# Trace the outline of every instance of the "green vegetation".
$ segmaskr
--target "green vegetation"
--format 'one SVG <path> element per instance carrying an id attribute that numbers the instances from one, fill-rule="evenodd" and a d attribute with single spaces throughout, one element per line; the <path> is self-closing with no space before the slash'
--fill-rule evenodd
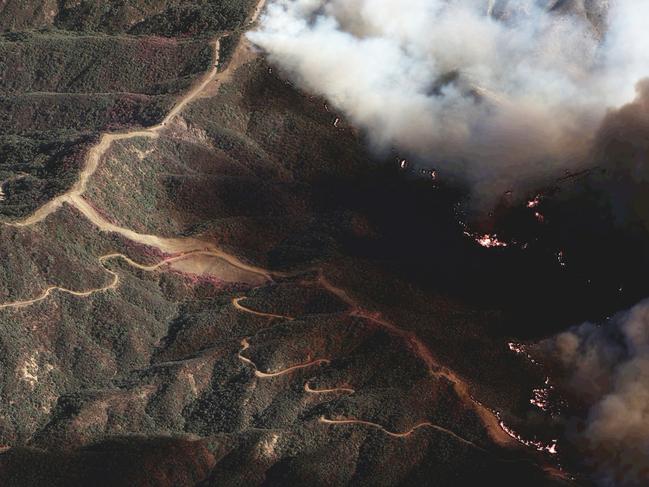
<path id="1" fill-rule="evenodd" d="M 0 206 L 0 217 L 17 218 L 28 214 L 57 194 L 61 193 L 73 184 L 85 157 L 85 150 L 96 140 L 93 135 L 76 133 L 69 131 L 39 132 L 29 137 L 14 135 L 0 136 L 0 181 L 4 195 L 4 200 Z"/>
<path id="2" fill-rule="evenodd" d="M 111 35 L 53 30 L 37 32 L 13 32 L 0 35 L 0 160 L 0 182 L 4 194 L 0 210 L 0 219 L 17 219 L 25 216 L 53 197 L 69 188 L 83 163 L 85 153 L 101 132 L 125 129 L 134 126 L 150 126 L 158 123 L 172 107 L 178 94 L 186 90 L 193 81 L 211 66 L 214 51 L 207 39 L 171 39 L 154 36 Z M 13 9 L 9 4 L 3 12 Z"/>
<path id="3" fill-rule="evenodd" d="M 241 38 L 241 33 L 233 33 L 233 34 L 225 36 L 220 40 L 220 61 L 219 70 L 222 71 L 227 69 L 230 60 Z"/>
<path id="4" fill-rule="evenodd" d="M 255 2 L 250 0 L 123 0 L 98 2 L 94 0 L 46 0 L 39 2 L 20 0 L 6 0 L 0 12 L 0 30 L 12 31 L 53 27 L 60 29 L 85 32 L 152 34 L 170 36 L 207 36 L 219 31 L 235 29 L 244 21 Z"/>
<path id="5" fill-rule="evenodd" d="M 169 36 L 178 35 L 203 35 L 228 30 L 233 30 L 239 27 L 247 17 L 252 7 L 256 4 L 256 0 L 201 0 L 190 2 L 184 2 L 176 0 L 168 2 L 166 9 L 133 27 L 130 32 L 137 33 L 152 33 Z M 138 0 L 132 0 L 134 3 Z"/>
<path id="6" fill-rule="evenodd" d="M 84 35 L 58 31 L 18 34 L 8 34 L 0 37 L 0 93 L 9 94 L 39 92 L 54 93 L 133 93 L 155 95 L 174 93 L 184 90 L 195 77 L 208 69 L 213 55 L 211 46 L 204 40 L 180 40 L 151 37 Z"/>
<path id="7" fill-rule="evenodd" d="M 70 131 L 98 133 L 110 130 L 121 130 L 135 125 L 148 126 L 158 123 L 173 105 L 175 97 L 163 96 L 150 97 L 145 95 L 62 94 L 31 94 L 23 95 L 0 96 L 0 112 L 3 116 L 0 120 L 0 132 L 7 134 L 25 135 L 37 132 L 45 132 L 54 127 L 60 131 Z"/>

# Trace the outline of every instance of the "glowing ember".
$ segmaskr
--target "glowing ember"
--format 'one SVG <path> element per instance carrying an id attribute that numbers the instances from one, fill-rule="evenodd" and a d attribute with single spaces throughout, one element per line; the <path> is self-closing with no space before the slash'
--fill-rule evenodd
<path id="1" fill-rule="evenodd" d="M 494 412 L 498 418 L 500 427 L 512 438 L 524 445 L 555 456 L 558 452 L 558 440 L 554 439 L 549 444 L 535 439 L 526 439 L 505 424 L 498 412 Z M 547 376 L 544 382 L 545 387 L 533 389 L 530 403 L 544 411 L 549 412 L 553 405 L 550 398 L 553 387 L 550 383 L 550 378 Z M 525 356 L 527 360 L 534 364 L 538 364 L 529 353 L 525 345 L 509 341 L 508 346 L 511 351 L 517 354 Z"/>
<path id="2" fill-rule="evenodd" d="M 438 180 L 437 179 L 437 171 L 433 169 L 421 169 L 420 171 L 421 175 L 428 177 L 429 177 L 434 181 Z M 463 223 L 463 222 L 459 222 L 465 227 L 466 229 L 466 224 Z"/>
<path id="3" fill-rule="evenodd" d="M 403 158 L 400 162 L 400 167 L 403 171 L 404 170 L 408 167 L 408 161 L 404 159 Z"/>
<path id="4" fill-rule="evenodd" d="M 546 444 L 541 441 L 532 439 L 530 440 L 524 438 L 519 434 L 505 424 L 498 413 L 495 414 L 499 420 L 499 424 L 502 430 L 512 438 L 524 445 L 528 447 L 533 448 L 540 452 L 548 453 L 555 456 L 558 452 L 558 440 L 554 439 L 550 443 Z"/>
<path id="5" fill-rule="evenodd" d="M 549 411 L 550 405 L 549 397 L 550 393 L 550 388 L 541 388 L 533 390 L 533 396 L 530 400 L 530 403 L 543 411 Z"/>
<path id="6" fill-rule="evenodd" d="M 545 216 L 538 212 L 535 212 L 534 215 L 538 222 L 540 223 L 544 223 L 545 221 Z"/>
<path id="7" fill-rule="evenodd" d="M 516 344 L 515 342 L 509 342 L 508 345 L 509 349 L 514 352 L 518 354 L 521 354 L 526 353 L 524 345 L 520 344 Z"/>
<path id="8" fill-rule="evenodd" d="M 463 233 L 466 237 L 470 238 L 482 247 L 489 248 L 503 248 L 520 246 L 520 243 L 514 240 L 507 242 L 499 239 L 497 234 L 480 234 L 471 232 L 466 223 L 459 218 L 458 222 L 464 230 Z M 437 178 L 437 174 L 435 171 L 432 177 Z"/>
<path id="9" fill-rule="evenodd" d="M 498 239 L 496 234 L 490 235 L 485 233 L 484 235 L 476 237 L 475 240 L 478 244 L 486 248 L 508 247 L 508 244 Z"/>
<path id="10" fill-rule="evenodd" d="M 527 360 L 531 363 L 535 364 L 537 363 L 533 357 L 527 352 L 525 345 L 521 344 L 518 344 L 514 342 L 509 342 L 508 345 L 509 349 L 513 352 L 520 355 L 524 355 Z"/>
<path id="11" fill-rule="evenodd" d="M 535 198 L 527 202 L 527 208 L 533 209 L 534 208 L 538 207 L 541 202 L 541 195 L 537 195 Z"/>
<path id="12" fill-rule="evenodd" d="M 567 403 L 556 395 L 554 386 L 550 382 L 550 378 L 547 376 L 544 382 L 544 387 L 533 389 L 530 403 L 536 406 L 542 410 L 552 415 L 558 414 L 562 408 L 567 407 Z M 542 365 L 534 359 L 532 355 L 528 351 L 525 345 L 513 342 L 509 342 L 508 347 L 513 352 L 524 357 L 529 363 L 536 365 Z"/>

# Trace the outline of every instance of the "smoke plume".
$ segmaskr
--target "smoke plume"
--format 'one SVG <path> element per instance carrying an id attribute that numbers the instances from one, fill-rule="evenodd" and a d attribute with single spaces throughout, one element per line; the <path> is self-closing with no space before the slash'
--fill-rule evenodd
<path id="1" fill-rule="evenodd" d="M 606 178 L 601 183 L 609 195 L 617 221 L 636 222 L 638 228 L 644 227 L 649 232 L 649 78 L 637 84 L 637 99 L 617 110 L 608 111 L 597 134 L 593 152 L 593 158 L 596 165 L 607 170 Z"/>
<path id="2" fill-rule="evenodd" d="M 587 418 L 583 424 L 572 432 L 572 438 L 579 449 L 583 451 L 596 471 L 600 485 L 611 486 L 626 486 L 649 485 L 649 383 L 649 299 L 620 314 L 603 327 L 587 323 L 543 343 L 543 347 L 569 371 L 567 378 L 567 390 L 584 400 L 588 407 Z"/>
<path id="3" fill-rule="evenodd" d="M 324 96 L 356 126 L 363 129 L 376 150 L 394 149 L 423 165 L 436 168 L 442 177 L 469 182 L 478 200 L 485 202 L 507 189 L 524 189 L 549 176 L 556 176 L 590 163 L 595 134 L 608 109 L 620 106 L 634 99 L 634 87 L 640 78 L 649 75 L 649 31 L 644 24 L 649 15 L 649 0 L 272 0 L 258 30 L 248 36 L 304 90 Z"/>
<path id="4" fill-rule="evenodd" d="M 305 91 L 323 96 L 365 134 L 376 151 L 394 150 L 420 164 L 435 168 L 441 177 L 470 183 L 476 203 L 488 205 L 506 190 L 517 190 L 519 198 L 534 185 L 586 166 L 596 165 L 610 170 L 606 190 L 615 194 L 613 199 L 649 224 L 649 81 L 640 81 L 649 75 L 649 0 L 271 0 L 258 30 L 249 34 L 250 39 L 268 53 L 268 58 Z M 571 436 L 590 461 L 603 485 L 649 485 L 649 300 L 602 326 L 585 324 L 545 342 L 542 346 L 565 367 L 568 386 L 585 404 L 586 415 Z"/>

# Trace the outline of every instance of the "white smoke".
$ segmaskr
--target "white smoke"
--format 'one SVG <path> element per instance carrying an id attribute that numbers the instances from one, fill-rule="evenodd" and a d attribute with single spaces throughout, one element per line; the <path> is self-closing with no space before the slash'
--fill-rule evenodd
<path id="1" fill-rule="evenodd" d="M 260 28 L 248 36 L 304 90 L 324 96 L 356 126 L 365 130 L 376 149 L 394 148 L 450 177 L 461 177 L 473 185 L 476 195 L 491 197 L 500 192 L 585 164 L 596 129 L 609 107 L 616 107 L 633 99 L 635 82 L 649 74 L 649 29 L 645 28 L 649 12 L 649 0 L 334 0 L 272 0 L 262 18 Z"/>
<path id="2" fill-rule="evenodd" d="M 572 435 L 577 447 L 581 449 L 596 471 L 600 485 L 625 487 L 630 486 L 649 485 L 649 367 L 649 300 L 617 316 L 608 325 L 598 326 L 587 323 L 543 343 L 543 348 L 558 360 L 567 372 L 566 390 L 586 403 L 588 408 L 587 417 L 582 427 L 576 429 Z"/>

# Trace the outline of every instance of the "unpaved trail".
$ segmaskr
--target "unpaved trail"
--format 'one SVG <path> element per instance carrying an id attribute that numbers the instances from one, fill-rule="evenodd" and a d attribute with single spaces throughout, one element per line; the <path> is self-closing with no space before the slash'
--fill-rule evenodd
<path id="1" fill-rule="evenodd" d="M 236 70 L 241 64 L 233 61 L 224 72 L 219 73 L 218 68 L 220 60 L 220 42 L 217 38 L 213 43 L 213 65 L 178 102 L 160 123 L 148 128 L 139 128 L 124 132 L 102 134 L 98 143 L 89 150 L 78 179 L 70 190 L 56 197 L 38 209 L 33 214 L 21 221 L 3 224 L 15 227 L 27 227 L 40 223 L 65 204 L 74 207 L 88 220 L 103 232 L 116 233 L 133 242 L 152 247 L 165 254 L 177 254 L 184 260 L 183 272 L 201 274 L 206 266 L 204 257 L 209 256 L 220 259 L 240 271 L 243 281 L 251 281 L 245 273 L 256 275 L 260 278 L 255 283 L 272 279 L 269 271 L 257 266 L 247 264 L 236 257 L 222 250 L 212 243 L 192 238 L 166 238 L 137 232 L 110 222 L 96 210 L 84 197 L 90 180 L 97 170 L 103 158 L 114 142 L 138 138 L 158 138 L 167 125 L 172 121 L 184 110 L 186 106 L 199 97 L 211 83 L 221 81 L 228 78 L 231 71 Z M 44 300 L 56 291 L 84 297 L 118 286 L 119 278 L 115 277 L 108 287 L 83 291 L 76 291 L 56 286 L 47 287 L 39 297 L 22 301 L 0 304 L 0 309 L 11 307 L 22 307 Z M 248 23 L 253 24 L 260 14 L 265 4 L 265 0 L 260 0 Z M 199 256 L 204 259 L 193 263 L 189 260 L 188 256 Z M 163 262 L 180 260 L 179 256 Z M 243 44 L 243 39 L 237 49 Z M 99 262 L 103 264 L 102 257 Z"/>
<path id="2" fill-rule="evenodd" d="M 113 253 L 101 256 L 99 260 L 105 271 L 112 276 L 109 283 L 104 286 L 87 290 L 79 291 L 59 286 L 51 286 L 47 288 L 38 296 L 31 299 L 0 304 L 0 310 L 10 308 L 17 308 L 26 307 L 47 299 L 55 292 L 72 295 L 78 297 L 88 297 L 92 295 L 114 289 L 119 285 L 120 279 L 119 275 L 114 271 L 106 267 L 105 263 L 110 260 L 118 259 L 122 259 L 130 266 L 144 271 L 151 272 L 155 271 L 164 266 L 183 259 L 191 258 L 197 252 L 171 257 L 163 260 L 155 264 L 149 265 L 137 263 L 127 256 L 120 253 Z"/>
<path id="3" fill-rule="evenodd" d="M 468 384 L 452 371 L 437 364 L 432 354 L 426 345 L 413 333 L 405 330 L 382 318 L 379 313 L 373 313 L 366 310 L 345 290 L 334 285 L 326 278 L 321 270 L 318 278 L 315 282 L 346 304 L 351 310 L 348 314 L 373 322 L 406 341 L 409 347 L 426 365 L 430 375 L 434 377 L 443 377 L 451 383 L 459 397 L 463 399 L 466 403 L 472 405 L 492 439 L 499 445 L 510 446 L 516 443 L 503 429 L 498 418 L 494 413 L 472 397 Z M 331 362 L 326 359 L 322 359 L 291 367 L 283 371 L 272 373 L 265 373 L 258 370 L 256 364 L 241 354 L 250 347 L 247 338 L 241 341 L 242 348 L 238 355 L 241 360 L 254 368 L 256 377 L 273 377 L 285 374 L 294 370 Z M 329 424 L 348 424 L 354 422 L 378 427 L 393 436 L 407 436 L 411 434 L 418 428 L 425 426 L 439 429 L 441 428 L 428 422 L 422 423 L 405 434 L 394 434 L 375 424 L 359 420 L 347 419 L 341 422 L 330 420 L 323 421 Z M 236 309 L 248 313 L 269 318 L 289 319 L 290 317 L 272 314 L 250 309 L 239 304 L 245 297 L 233 299 L 232 303 Z M 304 387 L 306 392 L 317 394 L 322 393 L 344 392 L 350 394 L 355 393 L 353 389 L 344 387 L 320 390 L 311 389 L 307 381 Z M 455 433 L 447 431 L 452 434 L 457 437 Z"/>
<path id="4" fill-rule="evenodd" d="M 99 261 L 111 278 L 110 282 L 102 287 L 80 291 L 57 286 L 49 286 L 37 298 L 0 304 L 0 309 L 25 307 L 44 300 L 56 292 L 63 293 L 78 297 L 85 297 L 115 289 L 120 283 L 120 275 L 105 266 L 106 262 L 113 259 L 122 259 L 130 266 L 150 273 L 179 261 L 189 262 L 196 256 L 210 256 L 221 259 L 239 270 L 260 276 L 267 281 L 272 279 L 271 272 L 260 267 L 248 264 L 220 249 L 212 243 L 190 238 L 167 238 L 136 232 L 108 221 L 84 198 L 89 182 L 97 170 L 104 156 L 115 142 L 138 138 L 158 138 L 170 123 L 191 103 L 202 96 L 212 94 L 220 84 L 230 79 L 232 73 L 249 58 L 241 50 L 246 43 L 245 36 L 240 42 L 229 66 L 222 72 L 218 72 L 220 43 L 218 39 L 213 42 L 214 56 L 212 67 L 173 107 L 163 120 L 155 126 L 116 133 L 105 133 L 89 151 L 78 179 L 71 189 L 48 202 L 22 221 L 4 224 L 16 227 L 28 227 L 41 222 L 65 204 L 71 205 L 101 231 L 115 233 L 133 242 L 152 247 L 166 254 L 176 254 L 153 265 L 148 265 L 137 263 L 124 254 L 114 253 L 99 257 Z M 445 377 L 452 382 L 459 395 L 474 404 L 488 431 L 497 443 L 509 444 L 513 441 L 502 429 L 495 415 L 471 397 L 467 384 L 450 371 L 437 365 L 432 354 L 418 337 L 381 318 L 379 314 L 366 311 L 344 290 L 333 285 L 321 274 L 318 282 L 327 290 L 350 306 L 352 315 L 372 321 L 407 341 L 412 350 L 424 361 L 432 375 Z M 431 428 L 449 435 L 461 442 L 483 451 L 483 448 L 447 429 L 429 422 L 421 422 L 404 432 L 393 432 L 376 423 L 357 419 L 328 419 L 322 416 L 319 422 L 331 425 L 345 425 L 356 424 L 375 428 L 392 437 L 405 438 L 424 428 Z M 254 362 L 242 354 L 251 345 L 243 338 L 238 356 L 240 360 L 254 368 L 255 376 L 259 378 L 275 378 L 299 370 L 331 363 L 329 359 L 316 359 L 275 372 L 261 372 Z M 294 318 L 254 310 L 241 305 L 242 298 L 237 298 L 231 302 L 238 310 L 263 317 L 289 320 Z M 354 394 L 354 389 L 343 387 L 319 390 L 310 388 L 308 381 L 303 387 L 306 392 L 314 394 L 339 393 Z M 250 25 L 256 22 L 267 0 L 260 0 L 249 20 Z"/>
<path id="5" fill-rule="evenodd" d="M 433 429 L 448 435 L 467 445 L 484 452 L 486 452 L 486 450 L 473 442 L 462 437 L 450 430 L 430 422 L 422 422 L 417 424 L 405 432 L 393 432 L 388 430 L 382 425 L 368 421 L 355 419 L 328 419 L 323 416 L 318 419 L 322 423 L 332 425 L 363 425 L 378 429 L 389 436 L 397 438 L 405 438 L 410 436 L 420 429 L 425 428 Z"/>
<path id="6" fill-rule="evenodd" d="M 304 390 L 309 393 L 314 394 L 342 393 L 349 394 L 353 394 L 356 392 L 354 389 L 347 387 L 340 387 L 321 389 L 312 389 L 308 381 L 304 385 Z"/>
<path id="7" fill-rule="evenodd" d="M 250 24 L 254 24 L 258 19 L 264 8 L 267 2 L 267 0 L 261 0 L 257 5 L 250 19 Z"/>
<path id="8" fill-rule="evenodd" d="M 431 376 L 442 377 L 452 383 L 457 394 L 468 404 L 473 405 L 474 409 L 481 419 L 489 434 L 495 442 L 501 445 L 510 445 L 514 443 L 512 439 L 502 428 L 496 415 L 471 396 L 467 383 L 459 378 L 455 373 L 438 365 L 429 349 L 416 335 L 400 328 L 385 319 L 381 318 L 380 314 L 366 311 L 358 303 L 347 291 L 334 285 L 320 272 L 316 283 L 337 297 L 351 308 L 350 315 L 369 320 L 385 328 L 391 333 L 405 340 L 413 351 L 426 365 Z M 391 432 L 378 424 L 362 420 L 351 419 L 333 420 L 324 418 L 320 421 L 327 424 L 362 424 L 380 429 L 387 434 L 394 437 L 408 437 L 418 429 L 425 427 L 431 428 L 450 434 L 459 440 L 483 451 L 484 449 L 451 431 L 427 421 L 419 423 L 408 431 L 403 433 L 397 433 Z M 253 367 L 257 377 L 264 378 L 274 377 L 315 365 L 330 364 L 330 359 L 320 359 L 290 367 L 281 371 L 273 373 L 261 372 L 253 361 L 241 354 L 251 346 L 246 338 L 241 341 L 242 348 L 237 356 L 245 363 Z M 303 389 L 307 392 L 314 394 L 337 393 L 355 394 L 355 390 L 347 387 L 340 387 L 320 390 L 314 389 L 306 382 Z M 240 311 L 270 318 L 286 318 L 286 317 L 249 309 L 239 304 L 246 297 L 233 299 L 232 304 Z"/>
<path id="9" fill-rule="evenodd" d="M 11 226 L 22 227 L 30 226 L 40 222 L 56 211 L 65 203 L 75 205 L 86 191 L 89 181 L 98 168 L 101 160 L 114 142 L 143 137 L 148 138 L 157 138 L 162 130 L 190 103 L 219 75 L 217 66 L 220 58 L 220 42 L 217 38 L 213 43 L 213 66 L 174 106 L 161 123 L 147 128 L 139 128 L 124 132 L 106 133 L 101 136 L 99 142 L 90 149 L 85 159 L 85 164 L 79 175 L 78 179 L 71 189 L 48 202 L 24 220 L 6 224 Z"/>
<path id="10" fill-rule="evenodd" d="M 472 397 L 467 383 L 456 374 L 447 368 L 440 366 L 429 349 L 414 333 L 407 331 L 384 319 L 377 313 L 372 313 L 365 310 L 358 303 L 349 293 L 329 282 L 321 272 L 317 281 L 322 287 L 337 297 L 351 308 L 350 314 L 373 322 L 386 329 L 391 333 L 403 339 L 413 351 L 426 365 L 431 376 L 444 378 L 452 383 L 457 394 L 469 404 L 473 405 L 476 412 L 480 417 L 485 427 L 494 441 L 501 445 L 507 446 L 515 443 L 509 435 L 503 430 L 497 417 L 494 413 Z"/>
<path id="11" fill-rule="evenodd" d="M 118 226 L 108 221 L 81 196 L 74 195 L 70 197 L 70 203 L 78 210 L 91 222 L 102 231 L 119 234 L 130 241 L 155 248 L 164 253 L 169 254 L 194 253 L 201 251 L 203 255 L 208 254 L 215 256 L 244 271 L 262 276 L 264 279 L 271 280 L 270 272 L 260 267 L 245 263 L 236 257 L 225 252 L 212 243 L 192 238 L 165 238 L 154 235 L 138 233 L 130 229 Z"/>
<path id="12" fill-rule="evenodd" d="M 124 132 L 106 133 L 101 136 L 99 142 L 90 149 L 85 159 L 85 163 L 78 179 L 71 189 L 48 202 L 22 221 L 8 223 L 4 225 L 19 227 L 27 227 L 40 222 L 56 211 L 65 203 L 75 206 L 94 224 L 104 231 L 118 233 L 127 238 L 136 242 L 152 246 L 163 252 L 180 252 L 193 250 L 198 246 L 207 246 L 206 250 L 220 252 L 213 245 L 193 239 L 166 239 L 151 235 L 143 235 L 109 223 L 94 210 L 83 198 L 90 180 L 97 170 L 104 156 L 114 142 L 137 138 L 158 138 L 160 134 L 188 105 L 199 97 L 212 82 L 220 82 L 229 77 L 231 72 L 236 70 L 241 64 L 234 61 L 224 71 L 219 73 L 218 68 L 220 61 L 220 38 L 213 41 L 213 59 L 212 66 L 186 94 L 180 98 L 163 120 L 157 125 L 146 128 L 139 128 Z M 266 0 L 260 0 L 250 18 L 249 25 L 254 24 L 265 6 Z M 224 252 L 219 256 L 224 259 L 237 260 Z M 240 50 L 244 43 L 243 38 L 236 50 Z M 251 267 L 247 269 L 255 272 L 261 269 Z"/>
<path id="13" fill-rule="evenodd" d="M 253 367 L 255 376 L 259 378 L 272 378 L 288 374 L 294 371 L 315 366 L 326 365 L 330 363 L 330 360 L 326 359 L 321 359 L 311 360 L 307 362 L 289 367 L 276 372 L 264 372 L 260 371 L 255 363 L 250 359 L 241 354 L 248 349 L 249 349 L 250 345 L 247 339 L 245 337 L 241 342 L 241 348 L 238 354 L 239 359 L 243 362 Z"/>
<path id="14" fill-rule="evenodd" d="M 457 433 L 428 421 L 422 422 L 417 424 L 405 432 L 391 432 L 380 424 L 358 419 L 328 419 L 323 416 L 318 419 L 322 423 L 330 425 L 347 425 L 354 424 L 368 426 L 378 429 L 391 437 L 402 438 L 410 436 L 420 429 L 427 428 L 436 430 L 451 436 L 463 443 L 486 453 L 486 450 L 473 442 L 461 437 Z M 240 360 L 254 369 L 255 376 L 259 378 L 272 378 L 288 374 L 294 371 L 311 367 L 330 364 L 330 359 L 318 359 L 295 365 L 276 372 L 262 372 L 251 359 L 242 354 L 251 347 L 247 337 L 241 340 L 241 348 L 237 354 Z M 307 381 L 304 385 L 304 389 L 307 393 L 316 394 L 339 393 L 354 394 L 356 390 L 346 387 L 339 387 L 327 389 L 312 389 Z M 281 316 L 259 312 L 242 307 L 237 302 L 243 298 L 237 298 L 232 301 L 236 308 L 244 312 L 272 318 L 276 318 Z M 348 296 L 345 291 L 335 287 L 328 283 L 327 289 L 336 291 L 336 295 Z"/>
<path id="15" fill-rule="evenodd" d="M 102 158 L 114 142 L 141 137 L 150 138 L 157 138 L 159 133 L 168 121 L 177 115 L 178 111 L 196 96 L 196 87 L 178 103 L 163 122 L 155 126 L 145 129 L 138 129 L 122 133 L 110 133 L 102 135 L 98 143 L 90 149 L 86 157 L 84 166 L 77 181 L 69 191 L 56 197 L 35 211 L 32 215 L 21 221 L 5 224 L 17 227 L 27 227 L 39 223 L 55 212 L 65 203 L 73 205 L 80 199 L 86 190 L 89 181 L 96 171 Z M 211 81 L 213 72 L 217 68 L 213 68 L 209 73 L 207 82 Z M 214 45 L 217 50 L 219 44 L 217 40 Z"/>
<path id="16" fill-rule="evenodd" d="M 345 290 L 335 286 L 329 282 L 321 272 L 317 282 L 326 290 L 338 298 L 351 308 L 350 315 L 371 321 L 388 330 L 393 334 L 403 338 L 413 350 L 425 363 L 432 374 L 446 376 L 442 370 L 436 363 L 431 353 L 425 345 L 417 336 L 398 327 L 392 323 L 384 319 L 377 313 L 373 313 L 363 309 Z"/>
<path id="17" fill-rule="evenodd" d="M 250 345 L 246 337 L 241 342 L 242 347 L 238 354 L 239 359 L 254 368 L 256 377 L 265 378 L 275 377 L 289 373 L 296 370 L 318 365 L 325 365 L 330 363 L 330 359 L 319 359 L 296 365 L 280 371 L 272 373 L 267 373 L 259 371 L 257 365 L 250 359 L 241 354 L 248 349 Z M 232 303 L 235 308 L 242 312 L 271 319 L 282 319 L 290 321 L 296 319 L 289 316 L 263 312 L 251 309 L 240 304 L 241 301 L 248 298 L 244 297 L 232 298 Z M 330 389 L 322 389 L 320 390 L 312 389 L 307 381 L 304 385 L 304 390 L 309 393 L 316 394 L 322 394 L 334 392 L 341 392 L 352 394 L 356 391 L 350 388 L 341 387 Z"/>
<path id="18" fill-rule="evenodd" d="M 291 316 L 269 313 L 255 310 L 245 306 L 240 303 L 248 297 L 244 297 L 233 298 L 231 302 L 236 309 L 240 311 L 262 317 L 273 319 L 281 319 L 289 321 L 293 321 L 295 318 Z"/>
<path id="19" fill-rule="evenodd" d="M 182 97 L 178 101 L 167 115 L 159 124 L 146 128 L 139 128 L 124 132 L 102 134 L 97 144 L 90 149 L 86 157 L 84 166 L 77 181 L 70 190 L 45 204 L 24 220 L 5 224 L 24 228 L 42 221 L 61 207 L 63 203 L 77 204 L 86 190 L 89 181 L 98 168 L 102 158 L 114 142 L 141 137 L 150 138 L 158 138 L 161 131 L 183 111 L 185 107 L 201 95 L 212 82 L 227 80 L 232 72 L 242 65 L 234 59 L 227 69 L 219 74 L 218 68 L 220 61 L 220 39 L 215 39 L 213 43 L 213 57 L 212 66 L 190 90 Z M 258 19 L 266 4 L 266 0 L 260 0 L 256 6 L 247 24 L 252 26 Z M 245 42 L 243 38 L 235 50 L 239 51 Z"/>

